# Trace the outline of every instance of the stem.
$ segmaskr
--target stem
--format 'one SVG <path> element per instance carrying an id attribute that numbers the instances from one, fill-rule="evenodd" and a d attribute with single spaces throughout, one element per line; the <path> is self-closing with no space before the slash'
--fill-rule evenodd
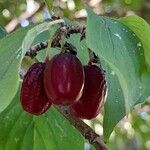
<path id="1" fill-rule="evenodd" d="M 49 55 L 51 47 L 52 40 L 50 38 L 48 41 L 48 44 L 45 56 L 45 61 L 46 63 L 49 59 Z"/>
<path id="2" fill-rule="evenodd" d="M 45 56 L 45 61 L 46 63 L 49 59 L 49 54 L 50 52 L 53 39 L 49 39 L 48 42 L 48 44 Z M 56 20 L 55 19 L 52 23 L 51 21 L 51 25 L 62 23 L 64 23 L 64 20 L 60 19 Z"/>
<path id="3" fill-rule="evenodd" d="M 37 52 L 43 49 L 47 48 L 48 44 L 48 42 L 43 42 L 39 43 L 33 46 L 29 49 L 27 51 L 25 55 L 30 57 L 33 58 L 37 55 Z"/>
<path id="4" fill-rule="evenodd" d="M 99 57 L 96 56 L 94 52 L 90 49 L 88 47 L 89 57 L 89 64 L 96 63 L 100 64 L 100 62 Z"/>
<path id="5" fill-rule="evenodd" d="M 29 49 L 27 51 L 25 55 L 30 57 L 33 58 L 37 55 L 37 52 L 43 50 L 48 47 L 48 41 L 44 42 L 42 42 L 37 44 L 33 46 Z M 67 42 L 66 41 L 62 49 L 69 50 L 72 54 L 76 55 L 77 53 L 77 51 L 75 47 L 71 44 Z M 61 48 L 61 45 L 59 43 L 55 44 L 52 43 L 51 47 L 55 48 L 58 47 L 56 48 Z"/>
<path id="6" fill-rule="evenodd" d="M 65 118 L 69 120 L 72 125 L 82 134 L 85 138 L 86 139 L 88 140 L 90 144 L 94 146 L 96 150 L 106 150 L 108 149 L 106 145 L 102 139 L 99 135 L 95 133 L 95 131 L 80 119 L 76 118 L 77 117 L 72 116 L 67 108 L 63 106 L 61 107 L 55 106 L 55 107 Z"/>

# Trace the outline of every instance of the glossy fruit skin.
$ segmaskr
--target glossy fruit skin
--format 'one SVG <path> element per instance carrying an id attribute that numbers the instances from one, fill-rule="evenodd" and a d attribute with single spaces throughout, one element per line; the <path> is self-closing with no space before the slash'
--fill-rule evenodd
<path id="1" fill-rule="evenodd" d="M 51 105 L 51 103 L 47 96 L 45 92 L 43 80 L 45 67 L 46 67 L 45 63 L 35 63 L 30 67 L 28 71 L 24 77 L 22 85 L 21 90 L 20 98 L 21 104 L 24 110 L 29 113 L 36 115 L 40 115 L 47 111 L 48 109 Z"/>
<path id="2" fill-rule="evenodd" d="M 85 83 L 83 91 L 83 94 L 79 101 L 71 106 L 70 109 L 73 115 L 80 118 L 85 119 L 89 119 L 89 120 L 96 117 L 100 112 L 100 110 L 104 103 L 106 98 L 107 92 L 107 86 L 104 73 L 98 66 L 94 65 L 86 65 L 85 67 L 84 65 L 85 79 Z"/>
<path id="3" fill-rule="evenodd" d="M 77 101 L 78 101 L 82 94 L 83 89 L 84 85 L 84 72 L 83 67 L 80 61 L 75 55 L 68 53 L 61 53 L 56 55 L 48 62 L 47 63 L 46 68 L 44 72 L 44 84 L 47 95 L 52 101 L 52 103 L 56 104 L 57 105 L 68 105 L 72 104 Z"/>

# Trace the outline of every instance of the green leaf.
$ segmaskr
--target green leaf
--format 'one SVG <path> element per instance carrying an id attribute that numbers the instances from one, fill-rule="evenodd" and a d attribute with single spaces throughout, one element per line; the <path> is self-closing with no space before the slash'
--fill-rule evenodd
<path id="1" fill-rule="evenodd" d="M 105 108 L 103 124 L 104 132 L 103 132 L 105 141 L 106 139 L 107 141 L 111 133 L 116 125 L 126 114 L 127 113 L 125 108 L 125 104 L 124 97 L 121 86 L 118 79 L 117 75 L 115 74 L 114 73 L 111 68 L 107 65 L 103 63 L 103 67 L 104 67 L 107 73 L 106 76 L 108 84 L 108 96 L 105 104 Z"/>
<path id="2" fill-rule="evenodd" d="M 80 23 L 74 20 L 71 20 L 65 17 L 61 18 L 66 22 L 64 23 L 70 26 L 75 26 L 80 25 L 82 24 L 78 24 Z"/>
<path id="3" fill-rule="evenodd" d="M 70 150 L 70 148 L 73 150 L 82 150 L 83 148 L 84 142 L 83 138 L 77 130 L 58 112 L 52 107 L 51 107 L 49 111 L 43 115 L 39 116 L 33 116 L 23 111 L 23 110 L 20 105 L 19 100 L 19 91 L 14 98 L 12 102 L 0 115 L 0 149 L 3 150 L 27 150 L 25 149 L 34 150 Z"/>
<path id="4" fill-rule="evenodd" d="M 7 35 L 7 34 L 6 30 L 2 27 L 0 25 L 0 39 L 1 39 Z"/>
<path id="5" fill-rule="evenodd" d="M 149 39 L 150 33 L 150 26 L 145 20 L 140 17 L 136 16 L 127 16 L 129 17 L 124 17 L 119 19 L 120 21 L 121 22 L 130 28 L 138 37 L 141 41 L 142 45 L 144 49 L 145 60 L 147 65 L 148 70 L 150 70 L 150 37 Z"/>
<path id="6" fill-rule="evenodd" d="M 87 28 L 86 39 L 88 47 L 92 49 L 101 59 L 103 68 L 106 70 L 106 74 L 108 83 L 108 96 L 107 101 L 105 107 L 105 111 L 103 127 L 104 127 L 104 137 L 106 141 L 108 139 L 115 126 L 118 122 L 122 118 L 131 110 L 133 109 L 134 105 L 146 99 L 150 94 L 149 91 L 146 95 L 145 92 L 146 88 L 141 78 L 146 67 L 145 62 L 144 55 L 144 51 L 142 45 L 139 45 L 140 41 L 130 29 L 126 26 L 119 22 L 112 19 L 106 17 L 98 16 L 88 7 L 87 8 L 88 15 L 87 22 Z"/>

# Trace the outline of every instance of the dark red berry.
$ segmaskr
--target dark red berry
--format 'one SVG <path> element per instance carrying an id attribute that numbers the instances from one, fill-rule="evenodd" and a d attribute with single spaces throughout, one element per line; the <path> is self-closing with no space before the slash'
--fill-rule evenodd
<path id="1" fill-rule="evenodd" d="M 45 63 L 35 63 L 30 67 L 23 80 L 22 86 L 21 89 L 21 93 L 20 98 L 23 109 L 28 112 L 35 115 L 39 115 L 42 114 L 47 111 L 47 109 L 51 106 L 51 102 L 50 101 L 47 97 L 45 92 L 43 80 L 45 67 L 46 66 Z"/>
<path id="2" fill-rule="evenodd" d="M 84 66 L 85 76 L 85 83 L 84 85 L 83 94 L 79 101 L 71 106 L 70 109 L 73 114 L 77 117 L 85 119 L 91 119 L 96 117 L 100 112 L 100 110 L 104 103 L 106 97 L 107 91 L 107 87 L 105 78 L 104 73 L 98 66 L 94 65 L 86 65 L 88 66 Z"/>
<path id="3" fill-rule="evenodd" d="M 44 84 L 47 95 L 52 101 L 52 103 L 60 105 L 68 105 L 72 104 L 77 101 L 78 101 L 82 94 L 83 89 L 84 85 L 84 73 L 82 65 L 78 58 L 74 55 L 69 53 L 63 53 L 56 55 L 47 63 L 46 68 L 44 74 Z"/>

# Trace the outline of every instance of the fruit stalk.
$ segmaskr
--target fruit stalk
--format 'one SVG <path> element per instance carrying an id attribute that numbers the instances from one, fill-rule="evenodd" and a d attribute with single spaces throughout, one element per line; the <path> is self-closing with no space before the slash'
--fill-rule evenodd
<path id="1" fill-rule="evenodd" d="M 55 106 L 55 107 L 65 118 L 69 120 L 72 125 L 82 134 L 85 138 L 86 139 L 88 140 L 90 144 L 94 146 L 96 150 L 106 150 L 108 149 L 106 145 L 100 136 L 94 132 L 94 130 L 85 123 L 82 120 L 71 115 L 70 112 L 67 107 L 63 106 L 61 107 Z"/>

